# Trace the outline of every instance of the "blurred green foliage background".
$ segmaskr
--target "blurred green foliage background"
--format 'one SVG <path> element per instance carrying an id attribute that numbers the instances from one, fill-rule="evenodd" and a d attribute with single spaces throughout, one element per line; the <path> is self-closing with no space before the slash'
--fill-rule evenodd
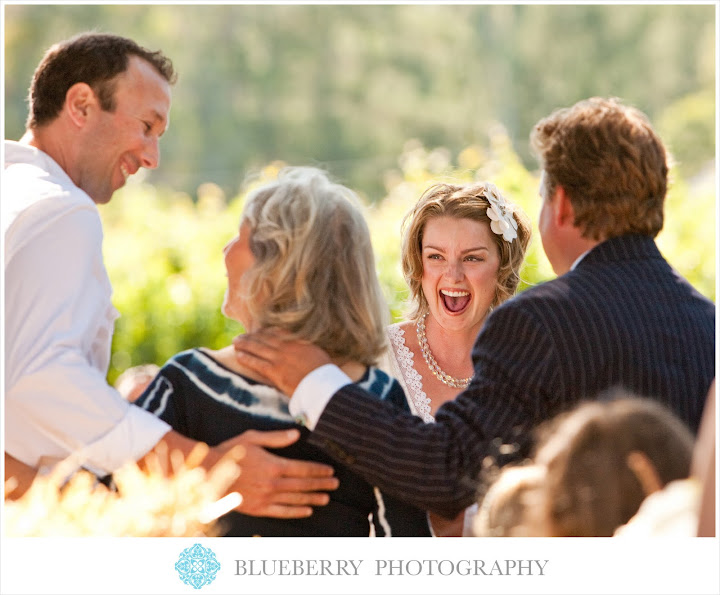
<path id="1" fill-rule="evenodd" d="M 33 70 L 50 44 L 89 29 L 126 35 L 171 57 L 178 71 L 169 130 L 162 140 L 162 162 L 158 170 L 137 175 L 101 211 L 105 225 L 105 257 L 115 290 L 114 302 L 122 314 L 116 325 L 110 381 L 128 366 L 149 362 L 162 364 L 172 353 L 198 345 L 221 347 L 242 329 L 219 312 L 225 285 L 222 247 L 235 234 L 247 185 L 272 176 L 282 164 L 319 166 L 360 193 L 366 203 L 381 277 L 395 319 L 401 316 L 406 289 L 399 270 L 400 220 L 424 189 L 436 180 L 491 180 L 536 222 L 538 175 L 527 141 L 532 124 L 555 109 L 592 95 L 617 96 L 648 114 L 674 155 L 673 184 L 667 200 L 665 228 L 657 242 L 668 260 L 703 293 L 715 300 L 716 209 L 715 152 L 715 5 L 694 5 L 11 5 L 5 4 L 5 138 L 20 138 L 27 113 L 25 98 Z M 524 269 L 521 289 L 554 276 L 535 237 Z"/>

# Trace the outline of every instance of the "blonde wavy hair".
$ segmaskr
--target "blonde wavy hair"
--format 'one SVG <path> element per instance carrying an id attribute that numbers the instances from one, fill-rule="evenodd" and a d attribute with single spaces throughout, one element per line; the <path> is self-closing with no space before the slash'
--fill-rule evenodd
<path id="1" fill-rule="evenodd" d="M 369 230 L 357 195 L 345 186 L 331 182 L 323 171 L 307 167 L 284 168 L 276 180 L 259 187 L 248 195 L 241 219 L 241 225 L 247 223 L 250 229 L 250 247 L 256 262 L 243 276 L 243 299 L 250 314 L 261 327 L 276 327 L 288 331 L 296 338 L 306 340 L 321 347 L 334 359 L 359 362 L 365 365 L 374 365 L 386 347 L 385 328 L 388 322 L 387 306 L 377 277 Z"/>
<path id="2" fill-rule="evenodd" d="M 423 266 L 422 253 L 422 241 L 427 222 L 433 218 L 445 216 L 460 219 L 469 219 L 490 225 L 491 220 L 486 213 L 491 204 L 486 196 L 488 188 L 484 182 L 465 185 L 435 184 L 426 190 L 413 208 L 406 215 L 403 220 L 402 261 L 403 274 L 411 294 L 411 309 L 409 316 L 411 320 L 416 320 L 429 311 L 428 303 L 422 289 Z M 513 215 L 518 225 L 516 239 L 510 243 L 504 240 L 501 235 L 490 233 L 498 248 L 500 258 L 495 295 L 491 307 L 496 307 L 514 294 L 517 288 L 520 278 L 519 274 L 531 236 L 531 224 L 525 213 L 505 199 L 513 210 Z"/>

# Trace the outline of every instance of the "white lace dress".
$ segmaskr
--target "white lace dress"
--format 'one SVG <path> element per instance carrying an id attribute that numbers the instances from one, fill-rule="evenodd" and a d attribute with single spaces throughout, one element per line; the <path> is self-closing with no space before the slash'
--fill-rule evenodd
<path id="1" fill-rule="evenodd" d="M 427 423 L 434 423 L 435 419 L 431 412 L 431 401 L 423 390 L 421 374 L 415 369 L 413 352 L 408 348 L 405 342 L 405 333 L 401 326 L 402 322 L 387 327 L 386 332 L 389 342 L 389 347 L 378 364 L 379 368 L 397 379 L 402 387 L 412 413 L 421 418 Z M 463 536 L 471 536 L 473 519 L 479 507 L 476 503 L 466 509 L 463 530 Z"/>
<path id="2" fill-rule="evenodd" d="M 414 357 L 412 352 L 405 344 L 404 332 L 399 323 L 388 326 L 386 330 L 390 347 L 379 363 L 378 367 L 397 379 L 404 390 L 409 406 L 413 414 L 421 418 L 427 423 L 434 422 L 434 418 L 431 412 L 430 400 L 424 391 L 422 385 L 422 378 L 414 366 Z"/>

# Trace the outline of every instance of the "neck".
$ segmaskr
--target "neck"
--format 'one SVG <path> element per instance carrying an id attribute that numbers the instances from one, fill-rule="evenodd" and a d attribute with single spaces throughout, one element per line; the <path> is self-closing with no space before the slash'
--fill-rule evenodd
<path id="1" fill-rule="evenodd" d="M 569 245 L 563 255 L 563 259 L 561 263 L 553 263 L 553 271 L 559 276 L 568 272 L 576 261 L 581 256 L 602 242 L 605 239 L 595 240 L 582 237 L 578 233 L 578 237 Z"/>
<path id="2" fill-rule="evenodd" d="M 447 360 L 456 359 L 462 362 L 470 362 L 470 355 L 477 336 L 481 329 L 484 323 L 485 318 L 472 327 L 456 330 L 449 330 L 442 327 L 434 318 L 432 314 L 428 314 L 425 320 L 426 332 L 427 339 L 434 356 L 440 361 L 440 359 Z M 452 358 L 456 354 L 460 356 L 459 358 Z"/>
<path id="3" fill-rule="evenodd" d="M 65 172 L 76 185 L 79 186 L 79 180 L 77 174 L 70 165 L 74 161 L 71 152 L 76 144 L 70 136 L 65 136 L 55 131 L 55 128 L 61 126 L 59 119 L 44 127 L 35 129 L 28 129 L 22 137 L 19 142 L 33 147 L 42 151 L 51 157 Z M 59 141 L 64 138 L 64 142 Z"/>
<path id="4" fill-rule="evenodd" d="M 468 336 L 468 332 L 446 332 L 431 316 L 427 315 L 418 320 L 416 324 L 419 349 L 430 371 L 441 383 L 456 389 L 463 389 L 467 387 L 474 373 L 470 353 L 472 344 L 468 345 L 466 341 Z M 431 327 L 436 329 L 435 334 L 436 338 L 435 347 L 431 347 L 427 329 L 427 319 L 431 319 Z M 446 339 L 453 336 L 457 338 L 447 341 L 441 341 L 442 337 Z M 438 353 L 437 357 L 433 355 L 433 349 Z M 437 345 L 441 345 L 441 350 L 437 349 Z"/>
<path id="5" fill-rule="evenodd" d="M 38 149 L 43 150 L 42 144 L 39 138 L 37 133 L 30 129 L 28 129 L 20 139 L 19 142 L 27 145 L 32 146 Z"/>

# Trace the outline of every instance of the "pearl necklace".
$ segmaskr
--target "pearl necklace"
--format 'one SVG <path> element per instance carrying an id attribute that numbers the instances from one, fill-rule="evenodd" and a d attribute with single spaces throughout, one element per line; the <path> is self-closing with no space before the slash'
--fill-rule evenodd
<path id="1" fill-rule="evenodd" d="M 430 371 L 443 383 L 453 388 L 464 389 L 468 386 L 473 376 L 462 379 L 457 379 L 451 376 L 442 370 L 437 362 L 434 358 L 430 350 L 425 331 L 425 322 L 426 314 L 419 319 L 416 324 L 417 334 L 420 350 Z"/>

